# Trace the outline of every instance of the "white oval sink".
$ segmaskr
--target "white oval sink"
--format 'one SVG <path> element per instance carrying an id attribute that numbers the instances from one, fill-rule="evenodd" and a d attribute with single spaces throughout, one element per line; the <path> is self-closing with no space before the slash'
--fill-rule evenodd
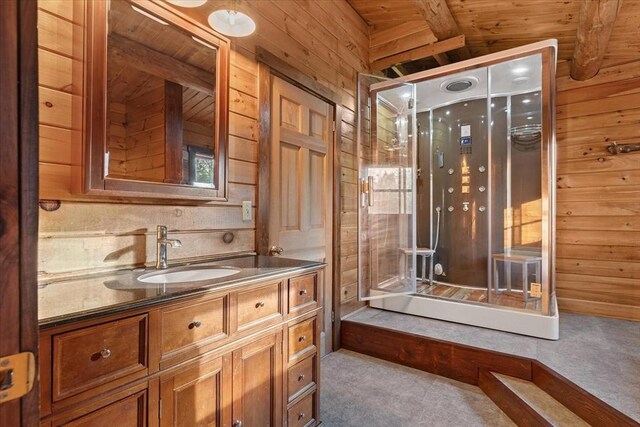
<path id="1" fill-rule="evenodd" d="M 160 284 L 192 282 L 199 281 L 217 279 L 226 277 L 238 274 L 241 270 L 229 268 L 204 268 L 200 269 L 195 269 L 169 272 L 165 273 L 151 273 L 140 276 L 137 280 L 146 283 Z"/>

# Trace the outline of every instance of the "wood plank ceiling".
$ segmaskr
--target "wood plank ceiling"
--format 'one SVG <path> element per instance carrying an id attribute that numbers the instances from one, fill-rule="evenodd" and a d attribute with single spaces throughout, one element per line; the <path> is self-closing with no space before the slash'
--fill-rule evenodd
<path id="1" fill-rule="evenodd" d="M 464 36 L 471 56 L 475 57 L 551 38 L 557 38 L 559 47 L 559 61 L 572 60 L 576 43 L 579 17 L 583 0 L 516 0 L 506 1 L 484 0 L 368 0 L 347 0 L 370 26 L 372 64 L 376 59 L 376 53 L 385 41 L 393 40 L 397 47 L 402 47 L 402 39 L 410 49 L 421 43 L 426 44 L 438 40 L 436 28 L 427 24 L 420 9 L 434 9 L 439 4 L 447 5 L 459 31 Z M 604 55 L 603 67 L 636 61 L 640 54 L 640 0 L 624 0 L 614 24 L 612 34 Z M 443 62 L 436 57 L 437 61 L 432 58 L 402 65 L 410 72 L 434 67 Z M 439 11 L 435 10 L 436 20 L 441 21 Z M 448 34 L 447 38 L 457 34 Z M 413 44 L 407 42 L 409 38 Z"/>

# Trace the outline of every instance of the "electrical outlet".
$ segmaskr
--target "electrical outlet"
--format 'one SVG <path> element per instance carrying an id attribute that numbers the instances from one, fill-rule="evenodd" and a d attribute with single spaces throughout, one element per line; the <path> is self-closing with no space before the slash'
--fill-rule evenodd
<path id="1" fill-rule="evenodd" d="M 242 220 L 245 221 L 251 221 L 252 217 L 252 202 L 250 201 L 243 201 L 242 204 Z"/>

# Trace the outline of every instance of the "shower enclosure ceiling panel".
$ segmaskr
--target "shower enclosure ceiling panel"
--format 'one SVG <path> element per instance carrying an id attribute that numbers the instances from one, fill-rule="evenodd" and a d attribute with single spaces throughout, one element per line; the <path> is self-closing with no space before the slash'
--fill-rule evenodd
<path id="1" fill-rule="evenodd" d="M 554 43 L 542 43 L 506 53 L 460 63 L 458 71 L 453 65 L 444 67 L 442 72 L 432 71 L 381 83 L 360 77 L 358 130 L 360 168 L 359 241 L 359 295 L 361 299 L 380 298 L 416 292 L 414 298 L 433 298 L 549 316 L 555 316 L 555 301 L 552 277 L 555 162 L 554 149 L 552 81 L 555 55 Z"/>

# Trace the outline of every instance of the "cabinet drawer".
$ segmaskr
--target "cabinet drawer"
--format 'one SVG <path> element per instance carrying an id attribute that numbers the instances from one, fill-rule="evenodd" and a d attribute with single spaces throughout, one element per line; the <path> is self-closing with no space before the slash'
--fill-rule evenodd
<path id="1" fill-rule="evenodd" d="M 146 314 L 55 335 L 53 339 L 53 373 L 52 377 L 53 393 L 53 400 L 57 401 L 102 384 L 131 375 L 136 378 L 146 375 L 148 370 L 147 340 L 148 318 Z"/>
<path id="2" fill-rule="evenodd" d="M 294 325 L 288 328 L 288 353 L 290 361 L 297 358 L 301 357 L 302 355 L 316 350 L 316 317 L 310 319 Z"/>
<path id="3" fill-rule="evenodd" d="M 145 390 L 115 402 L 107 406 L 92 412 L 79 418 L 74 419 L 70 421 L 53 421 L 53 427 L 110 427 L 116 425 L 135 427 L 142 427 L 146 426 L 147 412 L 147 392 Z"/>
<path id="4" fill-rule="evenodd" d="M 287 372 L 288 396 L 288 401 L 290 402 L 305 391 L 313 386 L 316 382 L 316 355 L 305 359 L 290 367 Z"/>
<path id="5" fill-rule="evenodd" d="M 316 415 L 315 392 L 308 395 L 294 405 L 292 405 L 287 414 L 288 422 L 288 427 L 301 427 L 314 426 L 316 423 Z"/>
<path id="6" fill-rule="evenodd" d="M 165 354 L 205 340 L 212 340 L 221 339 L 228 336 L 227 307 L 227 296 L 220 297 L 200 302 L 193 302 L 162 310 L 162 353 Z"/>
<path id="7" fill-rule="evenodd" d="M 282 318 L 281 290 L 281 285 L 279 282 L 237 293 L 237 320 L 238 330 L 244 330 L 261 323 L 276 319 L 279 320 Z"/>
<path id="8" fill-rule="evenodd" d="M 315 273 L 312 274 L 290 279 L 288 292 L 289 296 L 288 311 L 290 313 L 307 309 L 315 308 L 317 305 L 318 294 L 317 289 L 317 281 L 318 275 Z"/>

